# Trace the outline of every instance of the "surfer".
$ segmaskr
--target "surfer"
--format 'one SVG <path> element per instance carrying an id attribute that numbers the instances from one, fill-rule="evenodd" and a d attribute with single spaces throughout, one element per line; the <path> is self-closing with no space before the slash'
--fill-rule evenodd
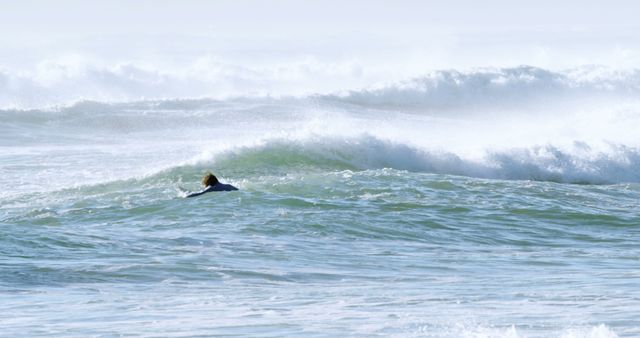
<path id="1" fill-rule="evenodd" d="M 232 185 L 228 184 L 224 184 L 218 181 L 217 177 L 210 173 L 206 173 L 202 180 L 202 184 L 205 188 L 202 190 L 195 192 L 188 193 L 185 197 L 193 197 L 201 195 L 208 192 L 217 191 L 234 191 L 238 189 Z"/>

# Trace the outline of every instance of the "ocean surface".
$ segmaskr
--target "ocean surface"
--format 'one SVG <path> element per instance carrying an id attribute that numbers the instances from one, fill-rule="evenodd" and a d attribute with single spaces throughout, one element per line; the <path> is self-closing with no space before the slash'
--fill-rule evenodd
<path id="1" fill-rule="evenodd" d="M 0 337 L 68 336 L 73 337 L 131 336 L 372 337 L 640 337 L 640 71 L 615 71 L 594 67 L 556 71 L 526 66 L 467 70 L 444 70 L 375 87 L 326 93 L 283 96 L 241 95 L 223 98 L 143 99 L 90 97 L 76 102 L 43 104 L 25 107 L 10 101 L 18 96 L 5 91 L 0 112 L 0 285 Z M 199 181 L 208 170 L 241 190 L 185 199 L 179 189 L 200 190 Z M 2 88 L 12 88 L 6 76 Z"/>

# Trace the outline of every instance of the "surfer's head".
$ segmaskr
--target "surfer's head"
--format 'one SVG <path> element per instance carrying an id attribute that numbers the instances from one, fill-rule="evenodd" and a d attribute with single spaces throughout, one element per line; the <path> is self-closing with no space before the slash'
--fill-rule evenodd
<path id="1" fill-rule="evenodd" d="M 212 173 L 207 173 L 203 178 L 202 180 L 202 184 L 205 186 L 212 186 L 218 183 L 218 179 Z"/>

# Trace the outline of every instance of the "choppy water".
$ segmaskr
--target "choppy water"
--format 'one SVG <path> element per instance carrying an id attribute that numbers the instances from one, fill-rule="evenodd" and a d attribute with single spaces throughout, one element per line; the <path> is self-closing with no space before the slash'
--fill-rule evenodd
<path id="1" fill-rule="evenodd" d="M 569 75 L 528 68 L 472 73 L 446 73 L 390 88 L 336 95 L 295 98 L 240 98 L 224 100 L 176 100 L 117 103 L 82 102 L 68 107 L 1 111 L 0 200 L 0 336 L 187 336 L 210 335 L 275 336 L 573 337 L 640 336 L 640 162 L 636 74 L 614 79 L 573 82 Z M 183 199 L 177 186 L 197 190 L 200 177 L 209 169 L 242 190 Z M 521 92 L 522 101 L 505 93 Z"/>

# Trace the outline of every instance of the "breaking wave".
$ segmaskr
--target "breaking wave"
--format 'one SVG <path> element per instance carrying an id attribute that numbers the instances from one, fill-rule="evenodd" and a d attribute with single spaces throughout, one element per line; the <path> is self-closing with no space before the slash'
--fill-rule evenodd
<path id="1" fill-rule="evenodd" d="M 576 143 L 569 150 L 550 145 L 527 148 L 516 148 L 500 151 L 487 150 L 481 158 L 470 159 L 450 151 L 426 149 L 385 140 L 366 135 L 354 138 L 327 138 L 298 141 L 284 140 L 273 140 L 257 146 L 240 148 L 223 152 L 208 159 L 200 159 L 197 163 L 201 165 L 212 165 L 225 172 L 246 172 L 258 167 L 261 172 L 284 173 L 303 170 L 363 170 L 389 168 L 417 172 L 457 175 L 482 178 L 545 181 L 567 183 L 602 184 L 625 182 L 640 182 L 640 149 L 619 145 L 610 145 L 606 151 L 592 149 L 586 144 Z"/>
<path id="2" fill-rule="evenodd" d="M 28 109 L 71 105 L 77 101 L 120 102 L 134 102 L 143 100 L 212 99 L 226 99 L 232 97 L 281 97 L 292 96 L 303 97 L 314 96 L 318 98 L 371 106 L 403 106 L 439 109 L 450 107 L 508 107 L 542 100 L 545 104 L 554 99 L 583 99 L 611 95 L 622 97 L 640 93 L 640 70 L 613 70 L 603 67 L 583 67 L 561 71 L 554 71 L 528 66 L 509 68 L 484 68 L 465 71 L 445 70 L 429 72 L 404 81 L 383 82 L 364 79 L 366 71 L 355 65 L 293 65 L 271 69 L 255 69 L 216 63 L 196 63 L 188 67 L 171 71 L 127 63 L 105 66 L 92 65 L 84 63 L 61 63 L 46 61 L 29 71 L 12 71 L 0 68 L 0 107 L 4 109 Z"/>
<path id="3" fill-rule="evenodd" d="M 598 67 L 585 67 L 561 72 L 557 72 L 529 66 L 523 66 L 514 68 L 480 69 L 467 72 L 453 70 L 432 72 L 426 76 L 359 91 L 352 91 L 338 97 L 347 102 L 371 106 L 385 106 L 418 107 L 432 109 L 441 109 L 470 106 L 474 108 L 488 107 L 492 109 L 519 106 L 527 104 L 546 105 L 557 100 L 581 100 L 612 96 L 623 97 L 640 93 L 640 71 L 634 70 L 625 72 L 608 70 Z"/>

